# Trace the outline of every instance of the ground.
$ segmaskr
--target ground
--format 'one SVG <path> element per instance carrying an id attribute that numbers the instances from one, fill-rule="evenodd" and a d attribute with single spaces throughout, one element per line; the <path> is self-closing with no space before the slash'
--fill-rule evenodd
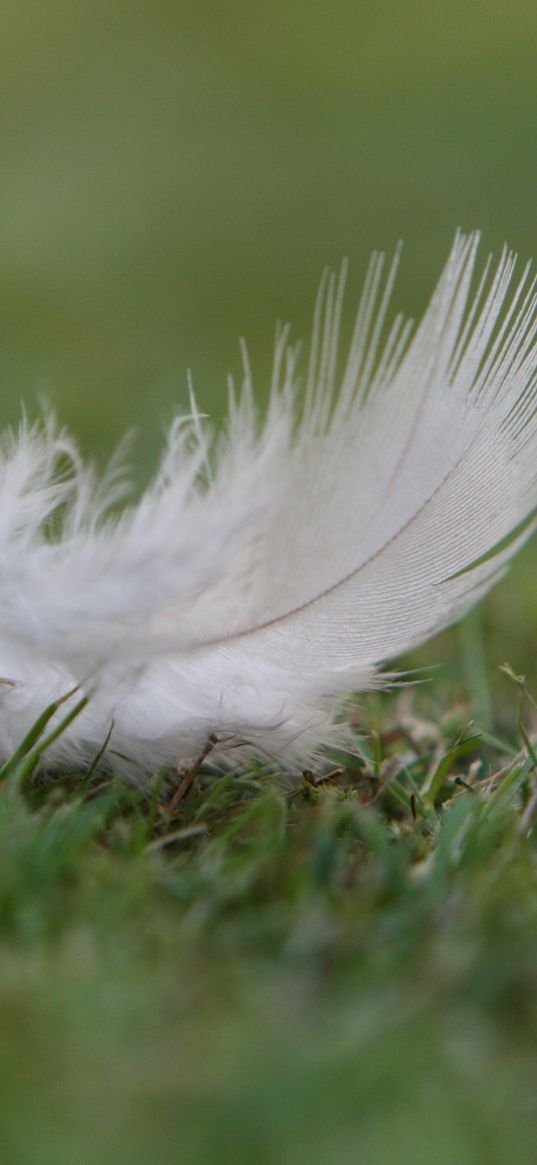
<path id="1" fill-rule="evenodd" d="M 89 776 L 49 781 L 22 761 L 5 772 L 0 799 L 0 1155 L 3 1165 L 124 1165 L 312 1163 L 386 1165 L 488 1165 L 533 1162 L 537 1137 L 537 978 L 536 757 L 530 740 L 533 706 L 521 678 L 505 675 L 505 739 L 471 723 L 467 703 L 442 703 L 431 685 L 349 702 L 348 714 L 357 735 L 349 755 L 327 757 L 322 774 L 287 774 L 257 765 L 221 774 L 207 760 L 188 796 L 170 813 L 164 785 L 151 799 L 103 776 L 97 767 Z"/>

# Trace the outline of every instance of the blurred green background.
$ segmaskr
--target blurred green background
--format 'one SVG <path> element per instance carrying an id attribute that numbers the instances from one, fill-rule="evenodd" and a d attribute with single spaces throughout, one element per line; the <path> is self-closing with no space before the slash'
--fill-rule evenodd
<path id="1" fill-rule="evenodd" d="M 140 478 L 148 474 L 172 411 L 186 401 L 186 371 L 191 367 L 200 404 L 218 418 L 224 405 L 226 372 L 239 369 L 238 337 L 246 336 L 260 395 L 267 382 L 276 318 L 292 321 L 297 336 L 308 336 L 313 300 L 322 268 L 348 255 L 357 289 L 372 248 L 391 250 L 401 237 L 406 249 L 394 302 L 411 315 L 422 310 L 448 252 L 455 228 L 483 228 L 485 250 L 498 251 L 505 239 L 525 258 L 537 254 L 536 194 L 537 8 L 533 0 L 454 0 L 448 4 L 370 0 L 273 0 L 272 4 L 111 0 L 68 1 L 6 0 L 1 7 L 0 358 L 3 422 L 17 418 L 21 396 L 32 405 L 43 393 L 54 402 L 62 419 L 77 432 L 85 448 L 104 456 L 127 427 L 139 427 L 137 454 Z M 521 666 L 517 653 L 528 648 L 528 612 L 534 616 L 531 557 L 516 572 L 515 590 L 503 587 L 491 606 L 493 628 L 508 625 L 508 641 L 492 648 Z"/>
<path id="2" fill-rule="evenodd" d="M 357 290 L 371 251 L 406 242 L 394 305 L 413 315 L 423 310 L 458 227 L 483 229 L 483 253 L 508 243 L 526 258 L 537 255 L 537 5 L 534 0 L 365 0 L 273 0 L 272 4 L 182 0 L 4 0 L 0 7 L 0 370 L 3 424 L 17 420 L 21 397 L 33 408 L 43 393 L 89 451 L 103 459 L 127 428 L 138 427 L 137 476 L 148 477 L 173 409 L 184 407 L 190 367 L 201 407 L 221 417 L 228 369 L 239 372 L 238 337 L 246 336 L 260 396 L 267 384 L 276 318 L 292 321 L 295 336 L 307 337 L 320 271 L 348 255 Z M 55 1165 L 190 1161 L 269 1165 L 326 1161 L 341 1165 L 502 1165 L 535 1159 L 536 942 L 535 861 L 516 833 L 492 834 L 484 852 L 470 834 L 461 877 L 452 875 L 449 834 L 436 862 L 406 871 L 413 854 L 364 815 L 364 869 L 342 889 L 340 802 L 312 811 L 311 838 L 291 823 L 286 837 L 269 788 L 253 820 L 251 854 L 240 835 L 216 827 L 205 848 L 168 864 L 138 862 L 137 817 L 119 816 L 115 834 L 86 853 L 91 812 L 68 800 L 49 818 L 0 798 L 0 1082 L 0 1158 L 11 1165 Z M 441 720 L 444 675 L 450 711 L 461 691 L 476 719 L 513 729 L 515 696 L 496 668 L 505 659 L 528 676 L 537 695 L 535 551 L 529 547 L 483 609 L 415 658 L 445 665 L 427 690 Z"/>

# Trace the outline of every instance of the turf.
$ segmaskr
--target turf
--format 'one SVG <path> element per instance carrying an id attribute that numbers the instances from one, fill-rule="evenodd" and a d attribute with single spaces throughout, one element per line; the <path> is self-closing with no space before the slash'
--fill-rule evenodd
<path id="1" fill-rule="evenodd" d="M 507 656 L 537 694 L 535 552 L 532 547 L 485 604 L 483 618 L 436 642 L 414 662 L 445 665 L 431 685 L 350 706 L 356 736 L 349 757 L 327 757 L 324 782 L 256 767 L 220 774 L 207 761 L 174 820 L 165 805 L 113 783 L 99 769 L 58 782 L 35 776 L 35 759 L 50 725 L 18 754 L 0 783 L 0 1165 L 325 1165 L 522 1165 L 536 1159 L 537 970 L 533 737 L 537 724 L 531 704 L 496 666 Z M 224 406 L 226 369 L 238 370 L 236 337 L 246 335 L 260 397 L 270 378 L 274 319 L 289 319 L 306 344 L 318 278 L 325 264 L 351 257 L 347 333 L 370 252 L 406 244 L 393 306 L 419 318 L 458 226 L 484 229 L 483 257 L 507 240 L 524 258 L 535 253 L 537 6 L 527 0 L 400 4 L 397 0 L 290 0 L 270 5 L 159 0 L 5 1 L 2 7 L 0 258 L 2 429 L 44 390 L 89 451 L 105 455 L 132 423 L 142 428 L 135 455 L 137 480 L 146 480 L 172 412 L 188 408 L 186 368 L 191 366 L 200 405 L 218 419 Z"/>
<path id="2" fill-rule="evenodd" d="M 34 771 L 30 750 L 5 772 L 0 795 L 0 1159 L 4 1165 L 123 1165 L 183 1163 L 366 1163 L 370 1165 L 488 1165 L 533 1162 L 537 1137 L 537 897 L 535 853 L 535 759 L 530 737 L 532 706 L 521 681 L 510 677 L 510 719 L 505 741 L 469 723 L 469 709 L 425 687 L 349 704 L 356 737 L 348 754 L 328 757 L 322 774 L 287 774 L 256 764 L 222 773 L 207 758 L 188 796 L 170 812 L 170 774 L 152 797 L 133 791 L 98 772 L 58 781 Z"/>

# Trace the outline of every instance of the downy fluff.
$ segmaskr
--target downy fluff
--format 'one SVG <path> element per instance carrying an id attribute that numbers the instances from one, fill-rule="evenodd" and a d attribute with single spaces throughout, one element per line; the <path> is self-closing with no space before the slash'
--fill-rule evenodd
<path id="1" fill-rule="evenodd" d="M 258 424 L 248 363 L 239 398 L 231 389 L 226 432 L 210 444 L 197 409 L 173 423 L 159 474 L 137 504 L 118 507 L 124 484 L 120 465 L 113 465 L 101 482 L 81 460 L 71 440 L 49 423 L 3 436 L 0 459 L 0 677 L 0 754 L 5 759 L 46 705 L 78 684 L 90 697 L 88 706 L 47 753 L 50 766 L 91 761 L 109 734 L 106 756 L 111 766 L 129 773 L 157 771 L 195 756 L 213 734 L 220 752 L 244 743 L 289 765 L 309 761 L 333 731 L 333 712 L 338 694 L 383 683 L 378 668 L 459 618 L 491 586 L 531 530 L 537 499 L 537 298 L 527 273 L 513 282 L 514 258 L 505 251 L 496 269 L 474 278 L 477 237 L 458 237 L 429 307 L 415 332 L 398 316 L 389 329 L 385 323 L 396 264 L 384 279 L 379 255 L 370 264 L 345 367 L 339 372 L 338 339 L 345 274 L 323 278 L 316 309 L 309 366 L 302 382 L 286 329 L 277 336 L 270 400 L 262 423 Z"/>

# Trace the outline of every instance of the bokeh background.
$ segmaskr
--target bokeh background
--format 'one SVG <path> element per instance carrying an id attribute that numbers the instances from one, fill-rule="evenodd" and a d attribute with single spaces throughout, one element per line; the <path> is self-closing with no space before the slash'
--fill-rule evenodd
<path id="1" fill-rule="evenodd" d="M 537 254 L 537 7 L 532 0 L 451 0 L 450 5 L 418 0 L 274 0 L 266 5 L 235 0 L 87 0 L 4 0 L 0 10 L 0 373 L 3 422 L 17 420 L 22 396 L 32 409 L 44 393 L 88 450 L 103 458 L 127 427 L 138 427 L 137 472 L 143 480 L 156 458 L 163 430 L 174 409 L 186 403 L 186 369 L 191 368 L 200 404 L 218 418 L 224 408 L 226 372 L 239 370 L 238 337 L 246 336 L 260 396 L 267 381 L 276 318 L 292 321 L 297 336 L 307 336 L 320 270 L 348 255 L 357 289 L 372 248 L 392 250 L 398 238 L 406 243 L 395 303 L 411 315 L 423 309 L 457 228 L 483 228 L 483 251 L 499 250 L 505 239 L 525 258 Z M 531 621 L 537 616 L 531 552 L 487 607 L 487 651 L 495 662 L 507 654 L 516 668 L 533 666 Z"/>
<path id="2" fill-rule="evenodd" d="M 393 305 L 414 316 L 424 308 L 458 227 L 483 229 L 483 254 L 508 242 L 524 259 L 537 256 L 537 0 L 78 0 L 1 0 L 0 13 L 0 426 L 17 421 L 22 398 L 33 412 L 46 395 L 87 452 L 103 460 L 126 429 L 137 427 L 135 474 L 147 480 L 172 413 L 187 404 L 187 368 L 191 369 L 200 405 L 218 419 L 224 413 L 227 370 L 240 374 L 238 336 L 246 336 L 260 398 L 267 385 L 276 319 L 292 321 L 295 336 L 307 338 L 320 271 L 348 255 L 357 292 L 371 251 L 406 243 Z M 280 810 L 267 796 L 244 833 L 208 814 L 208 842 L 151 865 L 135 812 L 93 836 L 92 807 L 68 800 L 30 814 L 23 798 L 0 798 L 0 1160 L 8 1165 L 91 1165 L 217 1161 L 222 1165 L 357 1165 L 530 1165 L 535 1159 L 535 852 L 502 827 L 502 802 L 492 802 L 483 833 L 448 823 L 435 857 L 405 847 L 363 814 L 364 861 L 345 866 L 350 848 L 343 802 L 323 803 L 311 838 L 290 811 L 287 837 Z M 506 658 L 537 695 L 537 549 L 528 547 L 483 608 L 410 661 L 441 666 L 415 696 L 437 724 L 476 722 L 517 746 L 515 692 L 497 668 Z M 373 699 L 365 712 L 375 728 Z"/>

